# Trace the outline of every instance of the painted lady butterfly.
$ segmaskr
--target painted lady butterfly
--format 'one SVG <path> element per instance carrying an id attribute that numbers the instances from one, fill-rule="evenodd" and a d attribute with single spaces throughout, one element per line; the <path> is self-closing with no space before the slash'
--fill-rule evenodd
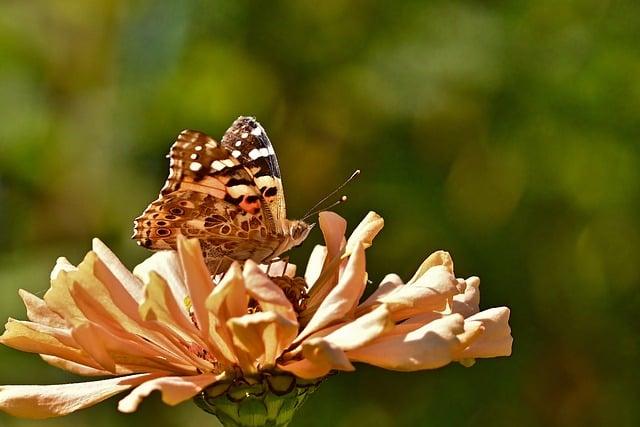
<path id="1" fill-rule="evenodd" d="M 208 269 L 213 273 L 226 270 L 233 260 L 243 261 L 251 259 L 259 263 L 268 262 L 301 243 L 308 235 L 312 226 L 301 220 L 287 220 L 281 175 L 273 147 L 263 128 L 253 117 L 239 117 L 225 133 L 220 143 L 203 133 L 191 130 L 183 130 L 169 151 L 170 169 L 169 176 L 157 199 L 135 220 L 133 237 L 139 245 L 154 250 L 175 249 L 178 235 L 199 239 Z"/>

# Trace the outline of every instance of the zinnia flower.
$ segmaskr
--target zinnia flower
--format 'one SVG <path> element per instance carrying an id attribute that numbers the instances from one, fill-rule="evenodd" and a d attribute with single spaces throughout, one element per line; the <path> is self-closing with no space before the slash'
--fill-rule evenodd
<path id="1" fill-rule="evenodd" d="M 117 407 L 121 412 L 133 412 L 150 392 L 161 391 L 163 401 L 171 406 L 192 398 L 204 409 L 217 415 L 225 425 L 264 425 L 268 422 L 286 425 L 297 408 L 322 379 L 334 371 L 354 371 L 353 362 L 362 362 L 388 369 L 406 371 L 439 368 L 455 360 L 468 366 L 476 358 L 510 355 L 512 340 L 508 323 L 509 309 L 505 307 L 479 311 L 479 278 L 456 279 L 450 254 L 439 250 L 425 260 L 406 284 L 395 274 L 388 275 L 368 298 L 361 302 L 368 279 L 365 266 L 365 251 L 384 224 L 378 214 L 370 213 L 345 240 L 346 221 L 333 212 L 321 212 L 319 222 L 327 245 L 314 248 L 303 277 L 295 277 L 295 266 L 281 262 L 265 267 L 248 260 L 243 266 L 234 262 L 226 273 L 214 279 L 209 275 L 197 240 L 179 239 L 178 250 L 157 252 L 130 273 L 104 244 L 95 238 L 93 248 L 76 268 L 61 257 L 51 274 L 51 287 L 41 299 L 21 289 L 29 321 L 9 320 L 0 342 L 13 348 L 39 354 L 49 364 L 80 375 L 114 377 L 85 383 L 41 386 L 0 386 L 0 409 L 15 416 L 33 418 L 60 416 L 94 405 L 116 394 L 128 391 Z"/>

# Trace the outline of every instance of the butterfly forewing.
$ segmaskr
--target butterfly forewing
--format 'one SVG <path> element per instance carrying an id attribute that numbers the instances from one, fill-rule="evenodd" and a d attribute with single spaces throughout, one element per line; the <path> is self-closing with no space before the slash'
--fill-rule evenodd
<path id="1" fill-rule="evenodd" d="M 250 117 L 239 117 L 225 133 L 220 144 L 228 150 L 232 157 L 240 161 L 252 176 L 255 184 L 269 207 L 269 211 L 273 214 L 275 223 L 286 218 L 286 208 L 280 170 L 274 149 L 263 127 L 254 119 Z"/>

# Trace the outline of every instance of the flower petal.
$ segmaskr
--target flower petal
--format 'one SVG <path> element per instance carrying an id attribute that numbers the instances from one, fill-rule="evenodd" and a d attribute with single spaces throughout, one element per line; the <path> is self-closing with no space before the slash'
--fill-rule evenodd
<path id="1" fill-rule="evenodd" d="M 27 317 L 33 322 L 54 327 L 64 328 L 68 326 L 65 320 L 60 316 L 49 308 L 43 300 L 27 291 L 20 289 L 19 294 L 23 301 L 27 310 Z"/>
<path id="2" fill-rule="evenodd" d="M 142 374 L 97 381 L 71 384 L 55 385 L 20 386 L 0 386 L 0 410 L 17 417 L 36 419 L 41 419 L 65 415 L 96 404 L 110 397 L 163 374 L 154 374 Z"/>
<path id="3" fill-rule="evenodd" d="M 29 322 L 19 321 L 10 319 L 5 326 L 5 331 L 0 338 L 0 343 L 12 348 L 22 351 L 33 353 L 45 354 L 59 357 L 71 361 L 99 369 L 100 367 L 93 359 L 75 345 L 68 331 L 57 331 L 53 328 Z"/>
<path id="4" fill-rule="evenodd" d="M 223 356 L 227 360 L 233 364 L 238 362 L 237 355 L 234 350 L 233 339 L 227 325 L 228 319 L 241 316 L 247 313 L 249 297 L 245 289 L 244 281 L 241 268 L 238 262 L 233 262 L 230 267 L 205 301 L 205 305 L 210 314 L 210 338 L 214 345 Z"/>
<path id="5" fill-rule="evenodd" d="M 167 376 L 149 380 L 136 388 L 127 396 L 119 402 L 118 408 L 120 412 L 129 413 L 135 412 L 144 398 L 148 396 L 154 391 L 160 391 L 162 394 L 162 401 L 167 404 L 173 406 L 183 402 L 191 398 L 210 385 L 218 381 L 226 375 L 224 374 L 202 374 L 202 375 L 179 377 L 180 376 Z"/>
<path id="6" fill-rule="evenodd" d="M 81 276 L 82 270 L 70 274 L 76 275 L 78 280 L 72 281 L 71 292 L 75 305 L 79 307 L 89 321 L 100 326 L 108 334 L 129 341 L 138 347 L 141 352 L 143 348 L 148 351 L 167 361 L 178 365 L 186 363 L 190 360 L 185 349 L 174 343 L 167 331 L 161 325 L 150 322 L 143 323 L 138 312 L 131 313 L 138 318 L 135 320 L 121 312 L 114 302 L 102 287 L 99 281 L 87 274 Z M 86 322 L 82 319 L 73 319 L 74 326 Z M 157 369 L 157 364 L 151 364 L 150 368 Z"/>
<path id="7" fill-rule="evenodd" d="M 74 271 L 78 268 L 73 265 L 64 257 L 59 257 L 56 261 L 56 263 L 50 274 L 50 280 L 54 280 L 58 275 L 62 271 Z"/>
<path id="8" fill-rule="evenodd" d="M 187 316 L 183 309 L 177 302 L 167 282 L 160 276 L 155 271 L 151 271 L 148 277 L 149 281 L 145 287 L 145 296 L 143 301 L 139 308 L 140 315 L 144 320 L 158 322 L 166 327 L 183 340 L 187 342 L 192 341 L 204 346 L 206 343 L 200 339 L 200 332 Z"/>
<path id="9" fill-rule="evenodd" d="M 228 326 L 232 332 L 235 345 L 247 357 L 239 357 L 243 372 L 256 372 L 258 368 L 267 368 L 275 365 L 275 361 L 291 343 L 297 334 L 297 322 L 294 322 L 275 312 L 270 311 L 266 312 L 257 312 L 228 320 Z"/>
<path id="10" fill-rule="evenodd" d="M 478 277 L 472 277 L 466 280 L 459 279 L 459 285 L 462 284 L 463 286 L 461 294 L 454 295 L 451 307 L 451 312 L 462 314 L 465 318 L 477 313 L 478 313 L 479 309 L 480 294 L 479 290 L 480 280 Z"/>
<path id="11" fill-rule="evenodd" d="M 365 345 L 386 332 L 390 331 L 395 325 L 391 313 L 386 304 L 382 304 L 372 311 L 346 324 L 322 338 L 333 346 L 340 348 L 344 351 L 348 351 Z"/>
<path id="12" fill-rule="evenodd" d="M 200 242 L 196 239 L 188 239 L 179 234 L 177 241 L 178 247 L 178 253 L 182 264 L 182 268 L 185 274 L 185 281 L 189 294 L 190 299 L 199 328 L 203 331 L 209 331 L 209 315 L 205 305 L 205 301 L 214 288 L 212 280 L 203 258 Z"/>
<path id="13" fill-rule="evenodd" d="M 100 376 L 102 377 L 112 375 L 109 371 L 94 368 L 81 364 L 73 362 L 54 356 L 40 354 L 40 356 L 44 361 L 52 366 L 62 369 L 77 375 L 86 376 Z M 125 372 L 118 372 L 121 374 L 132 374 L 130 370 Z"/>
<path id="14" fill-rule="evenodd" d="M 398 335 L 384 336 L 363 347 L 346 353 L 350 360 L 362 362 L 388 369 L 402 371 L 411 371 L 438 368 L 460 358 L 460 352 L 473 337 L 473 334 L 465 334 L 463 317 L 457 313 L 433 321 L 405 335 Z"/>
<path id="15" fill-rule="evenodd" d="M 124 266 L 113 252 L 102 242 L 95 237 L 92 241 L 92 249 L 94 253 L 96 253 L 101 262 L 105 265 L 109 272 L 113 275 L 115 280 L 124 287 L 129 295 L 137 302 L 141 301 L 143 296 L 142 291 L 142 283 Z"/>
<path id="16" fill-rule="evenodd" d="M 347 242 L 346 246 L 345 255 L 348 255 L 352 253 L 356 250 L 358 243 L 362 244 L 365 249 L 371 246 L 374 238 L 380 232 L 384 225 L 384 221 L 383 218 L 371 210 L 364 219 L 360 223 L 352 233 Z"/>
<path id="17" fill-rule="evenodd" d="M 327 254 L 325 264 L 337 256 L 340 252 L 344 241 L 347 224 L 346 220 L 336 213 L 328 211 L 319 212 L 319 223 L 325 242 L 327 250 Z"/>
<path id="18" fill-rule="evenodd" d="M 255 262 L 249 259 L 245 262 L 243 274 L 246 289 L 250 296 L 254 298 L 259 304 L 263 311 L 272 311 L 278 313 L 297 325 L 297 316 L 290 301 L 287 298 L 282 289 L 275 284 L 259 267 Z"/>
<path id="19" fill-rule="evenodd" d="M 327 257 L 328 252 L 326 246 L 316 245 L 313 250 L 309 258 L 305 272 L 304 278 L 309 287 L 309 291 L 311 289 L 319 277 L 322 271 L 324 263 Z"/>
<path id="20" fill-rule="evenodd" d="M 438 266 L 444 266 L 449 272 L 453 274 L 453 261 L 449 253 L 445 251 L 436 251 L 429 256 L 420 266 L 414 275 L 407 283 L 408 284 L 414 283 L 420 279 L 427 271 L 433 267 Z"/>
<path id="21" fill-rule="evenodd" d="M 378 302 L 388 304 L 390 308 L 394 313 L 394 318 L 397 320 L 405 319 L 420 313 L 431 311 L 440 311 L 445 309 L 447 305 L 447 300 L 458 292 L 456 279 L 450 271 L 444 266 L 436 266 L 431 268 L 416 281 L 401 286 L 381 297 Z"/>
<path id="22" fill-rule="evenodd" d="M 364 247 L 360 242 L 356 247 L 353 254 L 349 259 L 344 272 L 340 278 L 338 283 L 320 304 L 313 316 L 300 335 L 296 338 L 296 342 L 300 342 L 309 335 L 343 318 L 352 312 L 361 296 L 366 285 L 367 274 L 365 267 Z"/>
<path id="23" fill-rule="evenodd" d="M 305 379 L 311 379 L 323 377 L 333 370 L 352 371 L 355 369 L 346 356 L 343 350 L 335 346 L 321 338 L 315 338 L 308 341 L 303 344 L 303 359 L 278 365 L 279 369 L 292 373 L 298 377 Z"/>
<path id="24" fill-rule="evenodd" d="M 184 281 L 184 273 L 177 252 L 172 250 L 164 250 L 156 252 L 140 264 L 134 268 L 133 273 L 136 276 L 144 283 L 148 283 L 150 272 L 154 271 L 166 281 L 170 288 L 175 299 L 179 304 L 180 308 L 188 315 L 188 310 L 185 302 L 189 296 Z"/>
<path id="25" fill-rule="evenodd" d="M 361 304 L 356 308 L 356 315 L 359 316 L 369 311 L 373 307 L 379 305 L 381 299 L 403 285 L 402 279 L 396 274 L 391 273 L 385 276 L 376 290 Z"/>
<path id="26" fill-rule="evenodd" d="M 465 324 L 465 329 L 471 326 L 475 323 L 481 324 L 484 330 L 483 334 L 468 347 L 463 351 L 463 357 L 476 358 L 485 358 L 507 356 L 511 355 L 513 339 L 511 335 L 511 330 L 508 323 L 510 314 L 510 310 L 506 307 L 499 307 L 482 311 L 466 319 Z"/>
<path id="27" fill-rule="evenodd" d="M 312 282 L 307 282 L 309 285 L 309 297 L 306 302 L 307 308 L 301 317 L 301 322 L 306 323 L 320 303 L 330 291 L 333 285 L 337 282 L 338 270 L 346 241 L 344 236 L 346 229 L 346 220 L 333 212 L 328 211 L 324 211 L 319 213 L 319 219 L 320 227 L 324 237 L 326 245 L 326 254 L 324 257 L 321 272 Z M 315 274 L 313 272 L 309 274 L 310 277 Z"/>

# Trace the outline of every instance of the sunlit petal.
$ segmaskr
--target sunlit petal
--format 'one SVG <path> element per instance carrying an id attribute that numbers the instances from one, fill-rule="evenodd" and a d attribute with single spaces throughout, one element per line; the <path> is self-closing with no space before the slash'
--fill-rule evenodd
<path id="1" fill-rule="evenodd" d="M 176 405 L 185 401 L 191 398 L 208 386 L 214 383 L 225 375 L 203 374 L 200 375 L 184 377 L 168 376 L 149 380 L 140 385 L 136 388 L 127 396 L 119 402 L 118 408 L 121 412 L 128 413 L 135 412 L 144 398 L 148 396 L 154 391 L 161 391 L 163 402 L 169 405 Z"/>
<path id="2" fill-rule="evenodd" d="M 35 419 L 40 419 L 66 415 L 75 411 L 92 406 L 112 396 L 162 375 L 160 372 L 153 374 L 142 374 L 82 383 L 56 385 L 22 386 L 0 386 L 0 409 L 14 416 Z"/>

